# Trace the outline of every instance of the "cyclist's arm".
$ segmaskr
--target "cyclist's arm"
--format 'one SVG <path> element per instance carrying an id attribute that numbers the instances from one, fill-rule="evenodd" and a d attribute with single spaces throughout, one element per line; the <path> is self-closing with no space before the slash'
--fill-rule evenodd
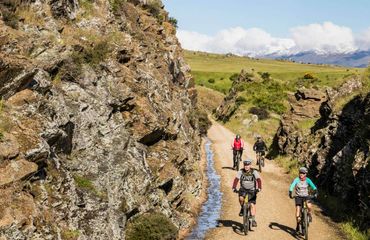
<path id="1" fill-rule="evenodd" d="M 258 172 L 259 171 L 254 170 L 256 171 L 253 171 L 253 173 L 257 183 L 257 188 L 261 190 L 262 188 L 262 181 L 260 176 Z"/>
<path id="2" fill-rule="evenodd" d="M 265 142 L 263 142 L 263 146 L 265 151 L 267 151 L 267 144 L 266 146 Z"/>
<path id="3" fill-rule="evenodd" d="M 317 189 L 317 188 L 314 183 L 313 183 L 311 179 L 307 178 L 306 179 L 306 180 L 308 184 L 312 189 L 312 190 L 316 191 Z"/>
<path id="4" fill-rule="evenodd" d="M 256 142 L 253 146 L 253 151 L 256 151 Z"/>
<path id="5" fill-rule="evenodd" d="M 238 183 L 241 176 L 241 171 L 238 171 L 237 175 L 234 180 L 233 183 L 232 188 L 235 189 L 236 189 Z"/>
<path id="6" fill-rule="evenodd" d="M 243 150 L 244 146 L 244 140 L 241 139 L 241 147 Z"/>
<path id="7" fill-rule="evenodd" d="M 299 180 L 298 176 L 297 179 L 296 177 L 292 183 L 289 188 L 289 192 L 292 192 L 294 189 L 296 185 L 299 181 Z"/>

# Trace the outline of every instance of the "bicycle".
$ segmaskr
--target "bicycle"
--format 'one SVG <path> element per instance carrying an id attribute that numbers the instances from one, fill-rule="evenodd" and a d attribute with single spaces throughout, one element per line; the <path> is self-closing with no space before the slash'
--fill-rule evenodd
<path id="1" fill-rule="evenodd" d="M 299 232 L 304 236 L 305 240 L 308 240 L 308 229 L 309 225 L 308 212 L 307 201 L 312 199 L 315 197 L 310 196 L 304 197 L 300 197 L 296 196 L 295 198 L 299 198 L 303 199 L 303 205 L 300 212 Z"/>
<path id="2" fill-rule="evenodd" d="M 243 231 L 246 236 L 250 230 L 251 231 L 252 225 L 251 208 L 251 204 L 249 201 L 249 194 L 247 193 L 244 199 L 243 208 Z M 237 194 L 239 191 L 238 189 Z M 254 194 L 256 194 L 255 191 Z"/>
<path id="3" fill-rule="evenodd" d="M 258 156 L 256 156 L 258 164 L 259 170 L 259 172 L 262 172 L 262 167 L 264 167 L 264 157 L 262 153 L 263 152 L 256 152 L 256 155 Z"/>
<path id="4" fill-rule="evenodd" d="M 233 155 L 233 169 L 236 169 L 237 172 L 239 169 L 239 164 L 241 160 L 241 152 L 242 154 L 241 150 L 236 150 L 236 154 L 235 158 Z"/>

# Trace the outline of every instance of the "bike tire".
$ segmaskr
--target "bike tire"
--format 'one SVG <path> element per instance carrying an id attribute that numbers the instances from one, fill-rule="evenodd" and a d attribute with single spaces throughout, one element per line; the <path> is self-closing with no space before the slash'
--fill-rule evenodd
<path id="1" fill-rule="evenodd" d="M 249 223 L 250 225 L 249 218 L 249 210 L 247 204 L 244 203 L 243 208 L 243 231 L 245 235 L 247 235 L 250 228 Z"/>
<path id="2" fill-rule="evenodd" d="M 259 164 L 258 163 L 259 166 L 259 172 L 262 172 L 262 161 L 260 157 L 258 162 Z"/>
<path id="3" fill-rule="evenodd" d="M 304 232 L 303 230 L 304 239 L 307 240 L 308 240 L 308 216 L 307 209 L 304 209 L 303 213 L 303 217 L 302 222 L 303 222 L 303 226 Z"/>

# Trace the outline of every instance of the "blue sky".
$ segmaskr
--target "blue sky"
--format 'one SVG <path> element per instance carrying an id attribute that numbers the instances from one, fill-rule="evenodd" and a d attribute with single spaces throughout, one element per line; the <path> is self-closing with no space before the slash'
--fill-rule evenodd
<path id="1" fill-rule="evenodd" d="M 250 29 L 258 29 L 271 36 L 271 44 L 275 46 L 277 44 L 282 46 L 281 51 L 288 49 L 301 49 L 306 48 L 321 51 L 348 51 L 370 45 L 370 0 L 364 0 L 267 0 L 163 0 L 166 10 L 174 17 L 178 19 L 179 31 L 178 37 L 183 45 L 194 50 L 208 50 L 206 49 L 193 49 L 200 46 L 188 46 L 192 41 L 205 42 L 225 40 L 225 36 L 219 36 L 224 31 L 238 35 L 238 39 L 230 40 L 234 42 L 240 45 L 247 45 L 246 53 L 255 51 L 250 49 L 249 36 L 258 36 Z M 303 38 L 297 34 L 297 27 L 303 27 L 299 32 L 304 33 L 308 28 L 311 41 L 315 38 L 314 33 L 317 39 L 322 38 L 322 33 L 325 42 L 315 42 L 314 46 L 307 46 Z M 333 39 L 329 38 L 335 38 L 334 46 L 329 46 Z M 242 28 L 234 31 L 236 27 Z M 255 47 L 255 41 L 251 44 Z M 294 41 L 289 43 L 290 39 Z"/>

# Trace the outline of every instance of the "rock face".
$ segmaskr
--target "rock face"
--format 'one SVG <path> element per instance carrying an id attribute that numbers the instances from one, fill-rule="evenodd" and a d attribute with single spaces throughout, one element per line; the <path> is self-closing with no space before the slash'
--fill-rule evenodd
<path id="1" fill-rule="evenodd" d="M 313 105 L 310 103 L 302 103 L 305 98 L 299 98 L 298 102 L 301 102 L 298 106 L 307 106 L 306 112 L 296 111 L 298 105 L 292 102 L 292 111 L 284 116 L 279 129 L 275 138 L 278 149 L 281 154 L 287 154 L 309 167 L 311 175 L 315 177 L 319 186 L 330 194 L 338 197 L 349 206 L 349 214 L 356 212 L 355 216 L 359 219 L 360 225 L 363 229 L 369 228 L 370 216 L 368 209 L 370 205 L 370 167 L 369 163 L 370 127 L 370 94 L 357 96 L 350 101 L 339 111 L 335 112 L 332 107 L 335 101 L 356 89 L 361 87 L 361 81 L 355 79 L 347 82 L 338 89 L 327 91 L 328 96 L 325 98 L 314 97 L 321 100 Z M 320 116 L 311 129 L 311 131 L 305 134 L 298 130 L 295 125 L 299 119 L 316 117 L 318 113 Z"/>
<path id="2" fill-rule="evenodd" d="M 256 80 L 253 75 L 249 73 L 244 70 L 242 70 L 238 77 L 233 81 L 232 86 L 229 91 L 229 93 L 224 99 L 220 106 L 216 109 L 215 115 L 216 119 L 225 122 L 229 120 L 231 116 L 235 113 L 241 103 L 238 95 L 239 89 L 244 83 L 256 81 Z"/>
<path id="3" fill-rule="evenodd" d="M 0 4 L 2 20 L 0 24 L 0 94 L 2 98 L 0 117 L 0 183 L 2 187 L 0 197 L 0 235 L 12 239 L 124 239 L 126 222 L 138 215 L 148 212 L 162 212 L 180 229 L 189 227 L 191 212 L 190 203 L 199 197 L 202 187 L 201 174 L 198 167 L 200 138 L 196 122 L 188 123 L 196 102 L 196 94 L 189 70 L 183 59 L 173 26 L 166 21 L 168 17 L 160 1 L 115 1 L 40 0 L 36 1 L 11 1 Z"/>

